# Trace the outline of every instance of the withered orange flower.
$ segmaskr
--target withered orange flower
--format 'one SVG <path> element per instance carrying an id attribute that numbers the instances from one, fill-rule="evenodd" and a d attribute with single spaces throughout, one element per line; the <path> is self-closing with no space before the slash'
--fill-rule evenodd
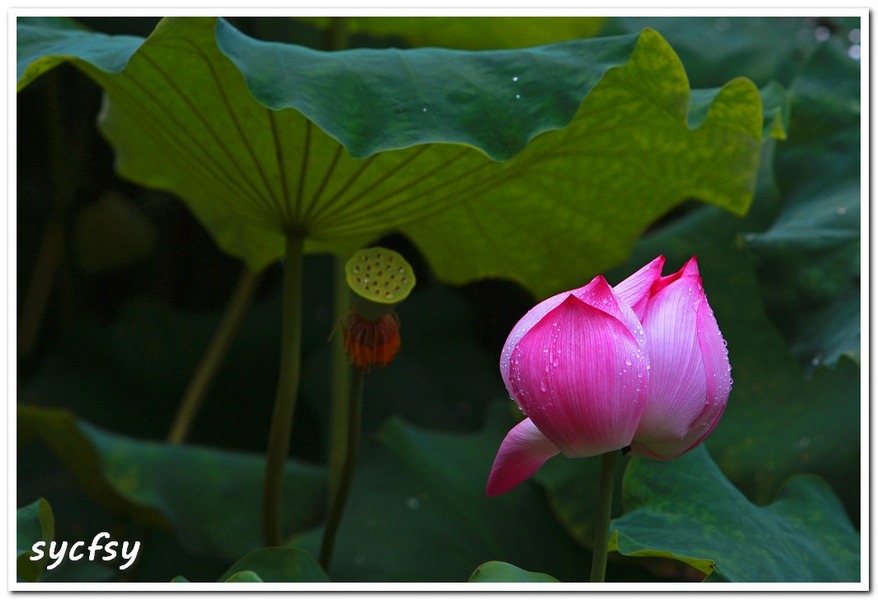
<path id="1" fill-rule="evenodd" d="M 346 354 L 354 367 L 367 373 L 373 366 L 385 366 L 393 360 L 399 351 L 401 345 L 400 330 L 400 321 L 395 312 L 391 311 L 373 320 L 363 317 L 360 313 L 355 311 L 348 318 L 344 328 L 344 349 Z"/>

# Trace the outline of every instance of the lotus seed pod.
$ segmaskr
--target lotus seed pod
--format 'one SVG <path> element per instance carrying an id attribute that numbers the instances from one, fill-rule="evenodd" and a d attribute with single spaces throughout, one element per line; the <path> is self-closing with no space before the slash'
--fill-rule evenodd
<path id="1" fill-rule="evenodd" d="M 360 308 L 366 318 L 377 318 L 391 309 L 408 296 L 415 284 L 414 272 L 410 264 L 397 252 L 381 247 L 371 247 L 356 252 L 346 263 L 345 270 L 347 283 L 360 301 Z"/>

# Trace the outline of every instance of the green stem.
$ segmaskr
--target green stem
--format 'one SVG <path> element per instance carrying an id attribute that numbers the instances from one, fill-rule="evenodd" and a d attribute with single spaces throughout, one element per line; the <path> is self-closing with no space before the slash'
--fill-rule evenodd
<path id="1" fill-rule="evenodd" d="M 604 582 L 607 562 L 607 551 L 609 539 L 614 481 L 614 468 L 618 451 L 612 451 L 602 455 L 602 462 L 599 487 L 599 499 L 595 526 L 590 582 Z"/>
<path id="2" fill-rule="evenodd" d="M 46 153 L 49 164 L 49 178 L 52 190 L 52 199 L 49 210 L 49 218 L 45 228 L 24 300 L 20 305 L 18 348 L 19 355 L 24 358 L 30 358 L 34 351 L 52 291 L 68 250 L 65 228 L 75 201 L 75 193 L 85 170 L 78 168 L 82 162 L 83 152 L 80 137 L 65 129 L 63 120 L 65 91 L 61 75 L 53 72 L 47 79 L 48 85 L 46 100 L 47 140 Z"/>
<path id="3" fill-rule="evenodd" d="M 362 401 L 365 374 L 361 370 L 354 369 L 351 381 L 349 405 L 347 412 L 348 416 L 346 449 L 344 462 L 340 480 L 332 501 L 322 541 L 319 563 L 326 572 L 330 564 L 336 534 L 340 523 L 353 477 L 358 452 L 361 423 Z"/>
<path id="4" fill-rule="evenodd" d="M 332 369 L 330 426 L 328 456 L 329 480 L 329 490 L 328 501 L 331 508 L 341 478 L 346 453 L 348 417 L 348 406 L 350 393 L 351 377 L 350 363 L 345 354 L 343 331 L 334 331 L 332 339 Z M 334 316 L 336 327 L 340 327 L 342 320 L 348 315 L 351 305 L 351 296 L 346 279 L 344 261 L 336 257 L 334 267 Z"/>
<path id="5" fill-rule="evenodd" d="M 203 400 L 221 365 L 232 341 L 235 337 L 246 315 L 261 278 L 261 273 L 252 271 L 245 266 L 230 300 L 225 313 L 185 393 L 170 429 L 168 439 L 169 443 L 176 445 L 184 443 Z"/>
<path id="6" fill-rule="evenodd" d="M 289 451 L 293 417 L 297 398 L 300 372 L 300 353 L 302 320 L 303 258 L 304 236 L 289 235 L 287 239 L 283 273 L 282 328 L 280 371 L 268 442 L 263 503 L 263 531 L 266 546 L 279 546 L 282 540 L 280 517 L 281 493 L 284 467 Z"/>

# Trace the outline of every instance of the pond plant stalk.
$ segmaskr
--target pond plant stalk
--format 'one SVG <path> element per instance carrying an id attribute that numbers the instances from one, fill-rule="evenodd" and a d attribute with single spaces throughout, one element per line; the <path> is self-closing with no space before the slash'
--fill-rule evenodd
<path id="1" fill-rule="evenodd" d="M 319 563 L 324 570 L 328 570 L 332 555 L 335 539 L 350 489 L 356 464 L 358 454 L 361 425 L 362 402 L 365 373 L 357 368 L 352 369 L 349 388 L 349 401 L 344 412 L 347 420 L 342 429 L 346 435 L 343 458 L 338 471 L 331 470 L 330 507 L 320 549 Z"/>
<path id="2" fill-rule="evenodd" d="M 335 280 L 335 310 L 343 337 L 335 336 L 333 371 L 339 377 L 333 389 L 329 459 L 329 507 L 318 560 L 324 571 L 328 570 L 337 534 L 352 483 L 360 442 L 361 418 L 365 377 L 373 368 L 387 366 L 396 356 L 401 346 L 400 320 L 394 309 L 411 291 L 415 283 L 414 271 L 402 256 L 388 248 L 373 247 L 357 251 L 345 264 L 343 269 L 337 268 Z M 351 291 L 357 302 L 351 302 Z M 346 389 L 340 384 L 341 380 L 347 385 Z"/>
<path id="3" fill-rule="evenodd" d="M 267 453 L 263 502 L 263 531 L 266 546 L 279 546 L 282 541 L 280 511 L 284 467 L 288 456 L 300 375 L 300 352 L 301 346 L 304 236 L 291 233 L 287 235 L 282 281 L 282 325 L 280 370 L 275 403 L 271 420 Z"/>
<path id="4" fill-rule="evenodd" d="M 261 279 L 261 272 L 256 272 L 245 266 L 230 299 L 224 315 L 200 363 L 187 388 L 169 431 L 168 442 L 175 445 L 184 443 L 209 388 L 215 378 L 232 342 L 237 334 L 252 302 L 253 297 Z"/>
<path id="5" fill-rule="evenodd" d="M 603 454 L 599 484 L 598 501 L 595 524 L 592 561 L 590 577 L 590 582 L 604 582 L 605 580 L 613 494 L 615 464 L 618 451 L 611 451 Z"/>
<path id="6" fill-rule="evenodd" d="M 344 465 L 348 435 L 347 430 L 349 421 L 348 415 L 352 370 L 345 353 L 343 337 L 339 335 L 332 335 L 331 402 L 328 460 L 330 478 L 329 485 L 329 507 L 331 508 Z M 334 257 L 334 269 L 333 308 L 336 322 L 340 322 L 351 311 L 351 295 L 346 279 L 344 259 Z"/>

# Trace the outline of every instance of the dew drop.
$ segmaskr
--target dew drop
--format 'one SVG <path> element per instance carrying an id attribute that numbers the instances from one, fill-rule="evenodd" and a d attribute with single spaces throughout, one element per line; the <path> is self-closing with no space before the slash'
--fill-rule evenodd
<path id="1" fill-rule="evenodd" d="M 630 359 L 626 359 L 625 363 L 627 367 L 628 366 L 632 366 L 632 361 Z"/>
<path id="2" fill-rule="evenodd" d="M 513 82 L 517 82 L 519 80 L 518 76 L 513 76 L 512 80 Z"/>
<path id="3" fill-rule="evenodd" d="M 516 99 L 520 99 L 521 97 L 521 95 L 520 94 L 516 94 L 515 97 Z"/>

